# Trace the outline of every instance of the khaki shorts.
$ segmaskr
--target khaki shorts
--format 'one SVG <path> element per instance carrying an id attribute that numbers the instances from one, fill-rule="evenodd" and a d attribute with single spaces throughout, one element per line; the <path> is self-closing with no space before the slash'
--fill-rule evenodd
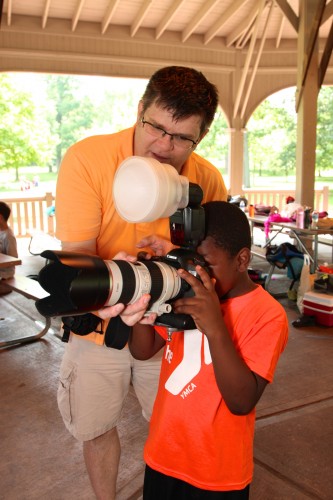
<path id="1" fill-rule="evenodd" d="M 132 383 L 141 406 L 144 417 L 149 421 L 151 414 L 157 390 L 161 363 L 162 350 L 149 360 L 145 361 L 134 360 L 127 347 L 121 350 L 100 346 L 72 334 L 66 347 L 60 370 L 60 378 L 58 390 L 58 406 L 64 422 L 70 433 L 77 439 L 81 441 L 87 441 L 99 436 L 116 426 L 120 418 L 124 401 Z"/>

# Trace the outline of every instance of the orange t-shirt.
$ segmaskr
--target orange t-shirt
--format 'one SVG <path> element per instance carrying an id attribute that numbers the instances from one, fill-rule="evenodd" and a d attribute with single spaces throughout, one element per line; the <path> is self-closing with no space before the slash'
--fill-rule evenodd
<path id="1" fill-rule="evenodd" d="M 114 134 L 89 137 L 71 146 L 64 157 L 59 171 L 56 194 L 56 237 L 62 241 L 69 242 L 77 242 L 96 238 L 97 246 L 97 255 L 105 260 L 114 258 L 115 254 L 122 250 L 134 256 L 137 252 L 136 243 L 144 237 L 152 234 L 156 234 L 166 239 L 170 238 L 168 217 L 149 223 L 129 223 L 123 220 L 116 211 L 112 193 L 114 176 L 118 167 L 124 159 L 134 155 L 133 148 L 133 141 L 135 126 Z M 227 200 L 227 192 L 219 171 L 211 164 L 193 152 L 182 169 L 182 175 L 187 177 L 189 181 L 200 185 L 204 192 L 203 201 Z M 93 334 L 83 337 L 102 345 L 104 340 L 102 335 Z"/>
<path id="2" fill-rule="evenodd" d="M 144 452 L 145 461 L 152 468 L 166 475 L 177 478 L 204 490 L 225 491 L 242 489 L 251 482 L 253 473 L 253 445 L 255 418 L 255 410 L 245 416 L 235 416 L 229 411 L 217 386 L 207 339 L 204 334 L 196 330 L 173 333 L 171 342 L 166 342 L 163 356 L 159 386 Z M 259 287 L 248 294 L 224 301 L 221 305 L 223 317 L 238 352 L 252 371 L 271 382 L 278 359 L 286 344 L 288 333 L 288 324 L 286 314 L 282 306 L 263 289 Z M 156 327 L 158 332 L 166 339 L 165 328 Z"/>

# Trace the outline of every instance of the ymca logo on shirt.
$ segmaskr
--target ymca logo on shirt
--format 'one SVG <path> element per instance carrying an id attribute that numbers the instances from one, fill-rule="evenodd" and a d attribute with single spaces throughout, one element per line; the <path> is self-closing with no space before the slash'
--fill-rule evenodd
<path id="1" fill-rule="evenodd" d="M 197 330 L 189 330 L 184 332 L 184 352 L 182 361 L 175 369 L 166 381 L 165 386 L 166 390 L 174 395 L 178 395 L 183 391 L 182 398 L 186 397 L 195 388 L 195 384 L 191 383 L 194 377 L 200 372 L 201 366 L 201 350 L 203 344 L 204 352 L 204 363 L 207 365 L 213 362 L 212 361 L 207 339 L 205 335 Z M 168 345 L 165 351 L 165 358 L 170 364 L 174 355 Z"/>

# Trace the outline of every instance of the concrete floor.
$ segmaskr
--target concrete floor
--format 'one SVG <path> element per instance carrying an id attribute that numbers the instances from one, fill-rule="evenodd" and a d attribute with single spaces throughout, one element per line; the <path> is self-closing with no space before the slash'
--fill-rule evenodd
<path id="1" fill-rule="evenodd" d="M 255 475 L 251 490 L 251 499 L 276 500 L 333 499 L 333 329 L 319 326 L 296 329 L 291 325 L 289 343 L 279 362 L 274 382 L 266 390 L 258 406 L 254 454 L 255 460 Z M 80 445 L 65 430 L 57 408 L 56 399 L 57 377 L 64 346 L 58 336 L 59 320 L 52 320 L 52 328 L 44 338 L 36 342 L 2 349 L 0 369 L 1 382 L 0 445 L 0 500 L 76 500 L 94 500 L 83 462 Z M 130 390 L 119 431 L 122 444 L 122 454 L 118 484 L 117 500 L 140 500 L 143 474 L 142 449 L 147 433 L 147 426 L 141 414 L 135 394 Z M 34 331 L 37 314 L 33 302 L 13 292 L 0 298 L 0 337 Z M 37 257 L 25 256 L 19 273 L 28 274 L 44 263 Z M 295 303 L 280 297 L 291 322 L 299 316 Z M 253 267 L 265 269 L 265 262 L 253 261 Z M 277 275 L 276 283 L 281 288 L 282 282 Z M 330 258 L 323 254 L 323 260 Z"/>

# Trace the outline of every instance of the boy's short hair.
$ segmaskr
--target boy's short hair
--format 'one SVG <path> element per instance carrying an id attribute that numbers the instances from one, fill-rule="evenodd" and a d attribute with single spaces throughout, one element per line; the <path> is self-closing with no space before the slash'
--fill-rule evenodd
<path id="1" fill-rule="evenodd" d="M 196 115 L 201 117 L 201 125 L 200 132 L 201 134 L 209 128 L 214 118 L 218 103 L 218 91 L 215 85 L 209 82 L 202 73 L 192 68 L 177 66 L 169 66 L 156 71 L 151 77 L 142 98 L 144 114 L 148 107 L 154 103 L 171 112 L 174 120 L 185 119 L 191 116 Z"/>
<path id="2" fill-rule="evenodd" d="M 11 213 L 11 209 L 10 209 L 9 205 L 8 205 L 4 202 L 0 201 L 0 216 L 1 214 L 6 222 L 7 222 Z"/>
<path id="3" fill-rule="evenodd" d="M 205 216 L 205 237 L 209 236 L 215 240 L 215 244 L 228 252 L 231 256 L 235 256 L 244 247 L 251 249 L 251 235 L 250 226 L 247 218 L 243 211 L 237 206 L 224 201 L 213 201 L 204 204 Z"/>

